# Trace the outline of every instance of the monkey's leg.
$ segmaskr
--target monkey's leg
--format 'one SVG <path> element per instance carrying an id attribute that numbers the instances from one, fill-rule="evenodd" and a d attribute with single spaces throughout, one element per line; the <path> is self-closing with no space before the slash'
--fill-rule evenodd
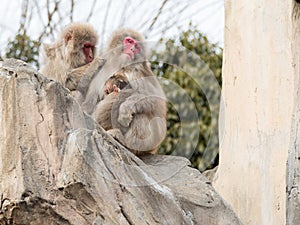
<path id="1" fill-rule="evenodd" d="M 134 93 L 129 97 L 120 105 L 119 112 L 118 121 L 121 125 L 128 128 L 133 118 L 133 115 L 137 113 L 145 113 L 145 110 L 143 110 L 145 103 L 148 105 L 148 108 L 154 108 L 150 105 L 152 104 L 147 104 L 147 102 L 145 102 L 146 96 L 142 94 L 136 93 Z M 144 102 L 144 104 L 141 104 L 141 102 Z"/>
<path id="2" fill-rule="evenodd" d="M 165 131 L 166 129 L 164 125 L 164 120 L 160 118 L 156 117 L 151 119 L 146 116 L 148 115 L 142 114 L 135 115 L 129 128 L 124 135 L 126 143 L 125 144 L 128 148 L 134 150 L 136 155 L 140 155 L 147 154 L 158 148 L 161 143 L 164 139 L 165 135 Z"/>
<path id="3" fill-rule="evenodd" d="M 158 148 L 154 149 L 150 151 L 142 151 L 136 150 L 129 148 L 128 143 L 126 143 L 125 138 L 119 129 L 111 129 L 106 132 L 112 136 L 112 137 L 118 141 L 125 147 L 134 154 L 138 156 L 140 156 L 148 154 L 155 154 L 157 152 Z"/>
<path id="4" fill-rule="evenodd" d="M 123 145 L 125 144 L 125 139 L 122 133 L 119 129 L 111 129 L 106 132 L 113 137 L 113 138 L 117 140 Z"/>
<path id="5" fill-rule="evenodd" d="M 129 127 L 130 124 L 132 120 L 134 111 L 133 108 L 133 104 L 129 101 L 126 100 L 125 102 L 121 104 L 119 111 L 118 121 L 121 125 L 125 127 Z"/>
<path id="6" fill-rule="evenodd" d="M 118 121 L 121 125 L 128 128 L 132 120 L 134 114 L 148 114 L 157 111 L 160 104 L 161 99 L 160 99 L 156 97 L 138 93 L 135 93 L 128 97 L 125 102 L 122 103 L 119 110 L 119 114 Z"/>

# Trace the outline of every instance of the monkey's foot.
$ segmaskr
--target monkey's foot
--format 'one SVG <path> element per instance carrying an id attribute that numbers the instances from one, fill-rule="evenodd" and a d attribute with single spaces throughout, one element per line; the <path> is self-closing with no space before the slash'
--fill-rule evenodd
<path id="1" fill-rule="evenodd" d="M 118 118 L 118 121 L 121 125 L 125 127 L 129 127 L 129 126 L 131 122 L 133 117 L 132 114 L 120 114 Z"/>
<path id="2" fill-rule="evenodd" d="M 111 135 L 111 136 L 122 144 L 126 143 L 125 142 L 125 139 L 122 133 L 119 129 L 111 129 L 106 132 L 110 135 Z"/>

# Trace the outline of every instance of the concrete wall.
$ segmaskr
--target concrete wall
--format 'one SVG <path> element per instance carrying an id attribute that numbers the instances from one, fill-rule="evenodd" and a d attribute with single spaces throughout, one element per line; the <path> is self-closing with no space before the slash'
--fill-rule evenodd
<path id="1" fill-rule="evenodd" d="M 300 220 L 295 217 L 292 224 L 292 212 L 300 213 L 298 206 L 299 193 L 299 176 L 296 180 L 299 170 L 299 137 L 298 130 L 300 106 L 299 86 L 300 62 L 299 53 L 300 45 L 297 25 L 298 15 L 297 10 L 298 4 L 291 0 L 287 1 L 277 0 L 225 0 L 225 36 L 222 97 L 223 103 L 220 114 L 220 164 L 215 179 L 214 185 L 219 193 L 231 204 L 245 225 L 267 225 L 300 224 Z M 296 196 L 287 201 L 287 189 L 293 185 L 297 188 L 293 190 Z M 289 170 L 287 171 L 287 161 Z"/>

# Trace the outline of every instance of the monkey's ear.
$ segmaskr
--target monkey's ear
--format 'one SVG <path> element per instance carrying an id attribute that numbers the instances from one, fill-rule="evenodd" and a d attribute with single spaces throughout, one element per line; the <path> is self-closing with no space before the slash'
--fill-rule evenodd
<path id="1" fill-rule="evenodd" d="M 66 45 L 67 44 L 69 40 L 70 42 L 71 38 L 72 40 L 73 34 L 71 30 L 70 32 L 66 33 L 64 37 L 64 41 Z"/>

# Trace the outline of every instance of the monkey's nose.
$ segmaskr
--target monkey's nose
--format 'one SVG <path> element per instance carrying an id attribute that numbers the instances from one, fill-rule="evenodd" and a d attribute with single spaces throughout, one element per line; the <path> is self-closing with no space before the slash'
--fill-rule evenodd
<path id="1" fill-rule="evenodd" d="M 128 54 L 131 59 L 135 58 L 134 57 L 134 52 L 132 51 Z"/>
<path id="2" fill-rule="evenodd" d="M 89 56 L 88 57 L 88 61 L 87 59 L 88 63 L 93 61 L 93 56 L 91 55 Z"/>

